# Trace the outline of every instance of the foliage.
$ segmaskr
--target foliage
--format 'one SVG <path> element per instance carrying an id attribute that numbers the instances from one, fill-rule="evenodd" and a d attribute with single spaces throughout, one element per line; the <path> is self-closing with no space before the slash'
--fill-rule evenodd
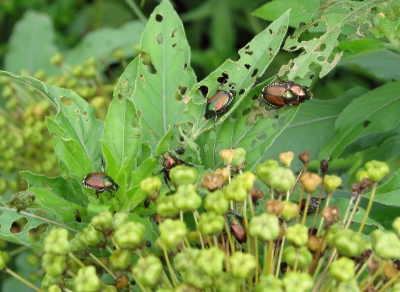
<path id="1" fill-rule="evenodd" d="M 1 238 L 15 243 L 43 249 L 43 240 L 57 227 L 67 228 L 72 236 L 84 231 L 93 217 L 104 211 L 130 213 L 130 219 L 145 226 L 143 239 L 154 243 L 158 235 L 158 227 L 148 217 L 154 213 L 154 207 L 144 208 L 146 194 L 140 187 L 140 182 L 160 169 L 156 157 L 182 148 L 186 150 L 180 161 L 195 163 L 199 174 L 198 185 L 206 172 L 221 167 L 220 150 L 228 148 L 242 148 L 246 150 L 246 169 L 254 171 L 261 162 L 287 149 L 297 153 L 309 149 L 312 160 L 332 159 L 330 172 L 347 172 L 343 177 L 350 185 L 354 180 L 358 167 L 373 159 L 391 162 L 392 170 L 398 167 L 398 154 L 394 152 L 399 141 L 398 118 L 395 111 L 398 107 L 400 82 L 391 80 L 397 76 L 378 66 L 377 61 L 383 56 L 399 56 L 398 40 L 392 31 L 399 25 L 397 4 L 383 1 L 324 1 L 318 6 L 315 0 L 301 7 L 298 1 L 291 1 L 291 10 L 281 6 L 282 1 L 272 1 L 257 9 L 253 14 L 273 22 L 239 50 L 238 61 L 227 60 L 199 82 L 191 65 L 191 52 L 181 20 L 169 2 L 164 0 L 152 13 L 144 29 L 141 22 L 132 22 L 117 30 L 102 29 L 89 35 L 75 48 L 64 52 L 49 65 L 44 62 L 57 51 L 53 32 L 46 23 L 46 17 L 34 12 L 27 13 L 13 34 L 5 64 L 8 71 L 27 69 L 32 74 L 43 68 L 47 75 L 63 73 L 65 80 L 60 84 L 2 71 L 3 95 L 6 88 L 14 94 L 31 92 L 20 88 L 21 83 L 35 89 L 51 103 L 56 113 L 46 119 L 60 169 L 60 175 L 52 178 L 26 171 L 20 173 L 29 185 L 27 191 L 35 197 L 34 203 L 15 210 L 0 206 Z M 275 57 L 279 58 L 280 48 L 292 52 L 303 51 L 282 66 L 278 74 L 304 86 L 310 86 L 315 98 L 298 106 L 288 106 L 281 109 L 271 109 L 260 102 L 259 96 L 263 87 L 276 78 L 265 73 Z M 93 106 L 81 97 L 103 96 L 101 105 L 108 104 L 110 90 L 98 77 L 112 85 L 112 79 L 102 75 L 104 69 L 118 60 L 132 57 L 140 53 L 125 69 L 115 85 L 107 115 L 97 117 Z M 101 173 L 101 155 L 105 160 L 105 172 L 121 186 L 115 193 L 104 192 L 97 197 L 94 192 L 83 187 L 82 182 L 87 173 Z M 203 119 L 207 99 L 213 96 L 221 85 L 223 90 L 233 89 L 237 94 L 228 110 L 216 119 Z M 31 46 L 44 45 L 35 58 L 23 53 L 21 40 L 37 20 L 42 20 L 42 37 L 34 40 Z M 398 170 L 390 181 L 377 190 L 377 202 L 398 207 L 396 201 L 385 197 L 398 192 Z M 365 234 L 375 228 L 388 228 L 372 216 L 366 220 L 371 210 L 360 207 L 352 220 L 362 226 L 367 223 Z M 350 199 L 344 198 L 331 201 L 344 213 Z M 63 88 L 74 78 L 81 84 L 73 90 Z M 213 30 L 214 45 L 221 51 L 224 47 Z M 92 249 L 96 256 L 110 256 L 107 250 Z M 140 50 L 131 50 L 141 31 Z M 299 161 L 294 161 L 291 169 L 299 169 L 304 165 Z M 97 91 L 92 93 L 89 88 L 94 81 L 98 82 Z M 222 35 L 229 52 L 233 42 Z M 299 199 L 301 191 L 296 188 L 291 198 Z M 159 199 L 165 198 L 168 187 L 164 186 Z M 48 106 L 44 105 L 37 117 L 42 117 Z M 194 223 L 185 216 L 185 222 L 195 229 Z M 21 232 L 14 232 L 13 225 L 20 225 Z M 336 74 L 344 76 L 334 80 L 328 77 Z M 308 169 L 316 171 L 315 163 L 311 162 Z M 344 82 L 350 72 L 356 76 Z M 298 29 L 299 20 L 308 21 Z M 242 208 L 242 216 L 247 216 L 246 207 Z M 25 139 L 31 142 L 33 136 L 25 135 Z M 203 189 L 198 192 L 203 196 L 208 192 Z M 327 80 L 325 85 L 317 79 Z M 331 89 L 342 82 L 338 89 Z M 263 185 L 260 179 L 255 185 Z M 9 195 L 2 201 L 11 200 Z M 373 79 L 374 87 L 368 84 Z M 97 58 L 87 60 L 90 55 Z"/>

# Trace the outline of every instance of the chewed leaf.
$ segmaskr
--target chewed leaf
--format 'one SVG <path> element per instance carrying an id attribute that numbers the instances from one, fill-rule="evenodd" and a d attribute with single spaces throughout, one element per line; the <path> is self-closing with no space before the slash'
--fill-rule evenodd
<path id="1" fill-rule="evenodd" d="M 296 51 L 304 48 L 302 53 L 294 60 L 294 64 L 292 65 L 288 74 L 288 79 L 292 80 L 296 77 L 304 78 L 315 64 L 321 66 L 321 71 L 319 75 L 321 78 L 329 73 L 338 63 L 342 55 L 342 52 L 336 53 L 333 50 L 339 45 L 338 38 L 343 30 L 344 25 L 349 24 L 355 24 L 356 28 L 348 38 L 355 36 L 360 37 L 365 37 L 367 32 L 366 27 L 371 27 L 374 14 L 370 12 L 373 7 L 378 5 L 378 1 L 367 1 L 363 2 L 351 1 L 331 1 L 320 6 L 318 11 L 312 16 L 312 22 L 296 30 L 294 34 L 287 39 L 283 48 L 288 51 Z M 298 39 L 311 25 L 318 25 L 319 22 L 325 22 L 326 26 L 326 32 L 322 34 L 319 38 L 315 38 L 305 41 L 301 41 Z"/>
<path id="2" fill-rule="evenodd" d="M 203 132 L 210 128 L 214 127 L 214 118 L 207 120 L 204 118 L 206 98 L 212 97 L 217 91 L 221 82 L 225 83 L 222 87 L 223 90 L 234 90 L 236 95 L 226 114 L 221 114 L 216 124 L 222 123 L 240 104 L 248 95 L 257 78 L 261 77 L 266 69 L 280 49 L 281 44 L 286 34 L 288 24 L 289 12 L 286 12 L 259 34 L 243 48 L 239 50 L 240 59 L 237 61 L 227 60 L 218 68 L 202 81 L 196 84 L 189 93 L 187 97 L 188 105 L 186 111 L 188 119 L 193 128 L 188 128 L 186 135 L 190 138 L 194 140 Z"/>
<path id="3" fill-rule="evenodd" d="M 137 154 L 142 141 L 140 129 L 140 123 L 138 115 L 134 105 L 131 99 L 134 90 L 136 75 L 137 77 L 138 58 L 135 58 L 121 76 L 113 94 L 113 99 L 110 106 L 106 121 L 102 143 L 103 143 L 103 150 L 107 163 L 107 172 L 111 175 L 117 174 L 124 164 L 127 173 L 130 174 L 135 169 L 136 165 Z M 104 150 L 106 146 L 107 151 Z"/>
<path id="4" fill-rule="evenodd" d="M 154 10 L 149 19 L 141 40 L 141 47 L 142 53 L 139 60 L 138 73 L 135 91 L 133 95 L 133 101 L 139 114 L 141 117 L 143 141 L 148 141 L 153 151 L 154 151 L 159 140 L 165 135 L 169 128 L 180 122 L 185 105 L 183 99 L 189 89 L 192 87 L 196 80 L 195 74 L 190 66 L 190 49 L 187 41 L 182 23 L 169 1 L 162 1 L 160 5 Z"/>

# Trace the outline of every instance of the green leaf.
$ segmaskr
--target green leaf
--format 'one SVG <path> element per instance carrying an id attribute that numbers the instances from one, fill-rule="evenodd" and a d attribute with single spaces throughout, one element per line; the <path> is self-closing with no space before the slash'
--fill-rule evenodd
<path id="1" fill-rule="evenodd" d="M 322 67 L 319 76 L 321 78 L 329 73 L 338 63 L 343 53 L 342 52 L 336 53 L 332 50 L 339 45 L 338 38 L 342 32 L 345 24 L 351 24 L 355 25 L 356 29 L 354 33 L 358 38 L 366 36 L 367 32 L 363 26 L 371 26 L 371 19 L 374 15 L 369 11 L 381 1 L 375 0 L 359 2 L 352 1 L 349 5 L 348 1 L 339 1 L 329 2 L 319 7 L 319 9 L 313 16 L 314 23 L 326 23 L 326 31 L 318 38 L 314 38 L 303 41 L 299 40 L 300 35 L 313 24 L 311 23 L 296 30 L 294 34 L 286 40 L 283 48 L 290 52 L 304 49 L 300 55 L 295 59 L 287 78 L 294 81 L 294 77 L 304 78 L 316 64 Z M 352 38 L 352 35 L 347 38 Z"/>
<path id="2" fill-rule="evenodd" d="M 20 171 L 20 176 L 27 181 L 29 188 L 35 188 L 33 187 L 40 188 L 47 187 L 55 194 L 69 202 L 83 206 L 87 206 L 88 202 L 87 198 L 81 191 L 81 185 L 79 184 L 77 189 L 66 180 L 60 176 L 53 178 L 46 177 L 45 175 L 34 174 L 28 171 Z"/>
<path id="3" fill-rule="evenodd" d="M 140 41 L 140 37 L 145 25 L 142 21 L 137 21 L 132 21 L 125 24 L 120 28 L 101 28 L 89 33 L 80 41 L 78 45 L 66 53 L 65 59 L 68 64 L 75 65 L 83 64 L 85 60 L 93 57 L 103 62 L 110 63 L 116 60 L 112 53 L 120 48 L 124 53 L 124 58 L 129 58 L 137 54 L 134 50 L 134 46 L 138 45 Z M 104 63 L 98 63 L 104 66 Z"/>
<path id="4" fill-rule="evenodd" d="M 363 95 L 352 101 L 340 115 L 335 124 L 335 137 L 331 142 L 322 148 L 319 157 L 322 159 L 328 157 L 336 158 L 340 156 L 347 145 L 371 133 L 378 132 L 384 132 L 395 128 L 399 121 L 398 114 L 398 110 L 400 107 L 400 98 L 399 94 L 400 88 L 400 81 L 396 81 L 384 85 Z"/>
<path id="5" fill-rule="evenodd" d="M 104 155 L 106 152 L 104 146 L 108 150 L 105 156 L 107 163 L 107 171 L 115 175 L 124 165 L 129 181 L 131 172 L 135 169 L 137 156 L 141 142 L 140 121 L 133 103 L 129 98 L 133 93 L 135 86 L 134 81 L 137 75 L 138 58 L 135 58 L 130 64 L 121 76 L 117 85 L 114 91 L 113 99 L 110 105 L 105 125 L 102 143 Z"/>
<path id="6" fill-rule="evenodd" d="M 330 100 L 322 100 L 314 99 L 306 102 L 300 105 L 296 115 L 293 120 L 282 132 L 276 139 L 272 145 L 266 151 L 262 160 L 271 159 L 278 159 L 280 152 L 293 151 L 296 156 L 304 151 L 310 151 L 310 161 L 317 159 L 319 151 L 322 147 L 332 140 L 334 134 L 333 129 L 334 124 L 341 112 L 349 103 L 352 99 L 366 92 L 366 89 L 356 88 L 349 91 L 338 99 Z M 301 160 L 295 159 L 292 163 L 292 169 L 298 169 L 303 166 Z"/>
<path id="7" fill-rule="evenodd" d="M 22 70 L 27 70 L 32 74 L 41 69 L 45 71 L 47 75 L 54 75 L 60 73 L 60 69 L 50 63 L 50 59 L 57 51 L 55 44 L 55 36 L 52 22 L 50 18 L 45 14 L 30 10 L 25 13 L 23 17 L 15 26 L 11 38 L 10 38 L 8 51 L 5 57 L 5 70 L 13 72 L 19 72 Z"/>
<path id="8" fill-rule="evenodd" d="M 377 188 L 376 193 L 374 198 L 374 202 L 377 202 L 384 205 L 387 205 L 400 207 L 400 200 L 398 199 L 400 194 L 400 169 L 398 169 L 388 181 L 379 187 Z M 370 193 L 369 193 L 365 195 L 366 198 L 370 198 Z"/>
<path id="9" fill-rule="evenodd" d="M 124 204 L 121 208 L 122 211 L 129 211 L 133 209 L 141 202 L 146 198 L 146 194 L 140 189 L 140 182 L 144 179 L 148 177 L 153 176 L 155 166 L 159 162 L 155 159 L 150 157 L 144 161 L 132 174 L 133 179 L 131 185 L 125 193 L 126 199 Z"/>
<path id="10" fill-rule="evenodd" d="M 3 71 L 0 71 L 0 76 L 10 77 L 23 82 L 35 88 L 50 100 L 56 107 L 58 111 L 54 121 L 47 119 L 49 129 L 52 134 L 55 147 L 55 151 L 60 160 L 60 165 L 64 173 L 65 178 L 71 176 L 80 182 L 85 175 L 95 170 L 100 170 L 100 161 L 101 147 L 100 143 L 103 133 L 103 122 L 95 117 L 94 108 L 73 91 L 49 85 L 31 77 L 26 77 L 20 76 Z"/>
<path id="11" fill-rule="evenodd" d="M 154 151 L 159 140 L 166 134 L 169 129 L 180 121 L 185 105 L 183 101 L 183 97 L 188 90 L 193 86 L 196 78 L 190 65 L 190 49 L 186 39 L 184 29 L 181 21 L 169 1 L 164 0 L 154 11 L 151 15 L 142 36 L 140 49 L 145 53 L 141 55 L 138 70 L 139 76 L 133 98 L 136 108 L 141 115 L 142 119 L 142 131 L 143 141 L 148 141 L 151 148 Z"/>
<path id="12" fill-rule="evenodd" d="M 291 9 L 290 13 L 290 17 L 289 24 L 291 27 L 298 28 L 301 22 L 311 22 L 313 14 L 318 8 L 319 1 L 315 0 L 305 1 L 297 0 L 293 0 L 285 1 L 276 0 L 267 3 L 257 9 L 252 13 L 253 15 L 269 21 L 273 21 L 282 15 L 286 10 Z M 314 27 L 308 31 L 315 32 L 323 32 L 324 28 L 320 26 Z"/>

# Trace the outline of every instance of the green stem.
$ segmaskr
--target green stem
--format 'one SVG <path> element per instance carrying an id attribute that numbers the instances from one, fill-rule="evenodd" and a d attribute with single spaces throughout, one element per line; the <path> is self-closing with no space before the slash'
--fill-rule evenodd
<path id="1" fill-rule="evenodd" d="M 70 253 L 69 251 L 68 256 L 76 262 L 80 267 L 84 268 L 85 266 L 82 261 L 80 261 L 71 251 Z"/>
<path id="2" fill-rule="evenodd" d="M 140 20 L 144 22 L 147 22 L 147 19 L 136 4 L 133 0 L 125 0 L 125 1 L 127 4 L 133 11 Z"/>
<path id="3" fill-rule="evenodd" d="M 350 226 L 352 222 L 354 217 L 357 210 L 357 208 L 360 202 L 361 202 L 362 196 L 363 195 L 359 195 L 353 207 L 353 209 L 350 216 L 349 220 L 348 220 L 345 228 L 348 229 Z"/>
<path id="4" fill-rule="evenodd" d="M 89 256 L 93 258 L 96 262 L 97 263 L 106 271 L 115 279 L 117 279 L 117 277 L 106 267 L 108 266 L 106 266 L 95 256 L 91 253 L 89 253 Z"/>
<path id="5" fill-rule="evenodd" d="M 366 212 L 365 213 L 363 220 L 360 227 L 358 231 L 358 234 L 362 234 L 361 233 L 363 229 L 367 219 L 371 210 L 375 194 L 376 193 L 377 183 L 373 183 L 370 197 Z"/>
<path id="6" fill-rule="evenodd" d="M 168 269 L 170 273 L 174 288 L 175 287 L 177 287 L 177 278 L 173 269 L 169 260 L 169 257 L 167 252 L 165 246 L 163 246 L 163 250 L 165 259 L 166 260 Z"/>
<path id="7" fill-rule="evenodd" d="M 230 243 L 231 252 L 232 254 L 235 250 L 234 241 L 233 242 L 232 233 L 231 235 L 229 224 L 228 226 L 226 215 L 225 216 L 225 229 L 228 237 L 229 245 Z"/>
<path id="8" fill-rule="evenodd" d="M 3 271 L 7 273 L 15 278 L 29 287 L 34 290 L 39 292 L 43 292 L 43 291 L 35 286 L 31 283 L 26 280 L 16 273 L 11 270 L 7 268 L 6 267 Z"/>
<path id="9" fill-rule="evenodd" d="M 284 244 L 285 244 L 285 236 L 283 236 L 281 246 L 280 246 L 278 259 L 276 264 L 275 277 L 278 278 L 280 269 L 280 265 L 282 260 Z M 287 228 L 287 222 L 283 222 L 283 226 L 286 231 Z"/>
<path id="10" fill-rule="evenodd" d="M 248 222 L 247 213 L 246 208 L 247 210 L 247 200 L 245 200 L 244 203 L 244 208 L 243 212 L 245 229 L 246 236 L 247 252 L 250 254 L 252 254 L 252 250 L 250 242 L 249 230 L 249 226 Z"/>
<path id="11" fill-rule="evenodd" d="M 307 194 L 306 204 L 303 212 L 302 225 L 305 225 L 306 217 L 307 219 L 308 209 L 311 197 L 311 194 Z"/>
<path id="12" fill-rule="evenodd" d="M 255 246 L 254 244 L 255 253 L 256 263 L 255 278 L 255 282 L 258 283 L 259 271 L 259 254 L 258 241 L 258 237 L 256 236 L 254 236 L 254 240 Z"/>
<path id="13" fill-rule="evenodd" d="M 194 213 L 193 211 L 193 215 L 195 222 L 195 224 L 198 231 L 198 222 L 197 218 L 198 214 L 197 209 Z M 205 248 L 202 236 L 199 231 L 198 235 L 199 233 L 200 244 L 201 242 L 202 249 L 206 249 Z"/>

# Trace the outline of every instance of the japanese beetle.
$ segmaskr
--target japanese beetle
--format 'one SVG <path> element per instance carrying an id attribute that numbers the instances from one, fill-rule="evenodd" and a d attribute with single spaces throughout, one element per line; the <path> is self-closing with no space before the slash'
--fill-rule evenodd
<path id="1" fill-rule="evenodd" d="M 313 98 L 313 93 L 309 92 L 308 87 L 302 86 L 293 82 L 290 82 L 289 88 L 292 92 L 298 96 L 298 99 L 292 102 L 292 105 L 297 105 Z"/>
<path id="2" fill-rule="evenodd" d="M 96 191 L 95 193 L 97 197 L 101 193 L 108 191 L 112 194 L 112 191 L 117 191 L 119 188 L 119 186 L 111 177 L 104 173 L 104 161 L 102 155 L 101 157 L 101 173 L 90 173 L 86 175 L 82 182 L 83 185 L 88 188 L 93 189 Z"/>
<path id="3" fill-rule="evenodd" d="M 244 218 L 235 213 L 231 211 L 230 210 L 227 214 L 228 221 L 230 226 L 230 230 L 232 234 L 238 242 L 239 244 L 243 244 L 246 240 L 246 232 L 244 227 Z"/>
<path id="4" fill-rule="evenodd" d="M 184 164 L 190 166 L 196 166 L 193 164 L 191 164 L 179 159 L 179 158 L 172 153 L 168 151 L 167 151 L 160 157 L 158 157 L 163 168 L 157 173 L 156 173 L 152 175 L 156 175 L 160 173 L 163 173 L 164 180 L 166 183 L 170 191 L 172 192 L 172 191 L 169 184 L 170 178 L 169 174 L 171 169 L 175 167 L 176 166 Z"/>
<path id="5" fill-rule="evenodd" d="M 320 206 L 320 202 L 321 202 L 319 198 L 310 198 L 309 206 L 308 207 L 307 214 L 315 213 L 318 207 L 319 204 Z M 300 215 L 303 215 L 305 210 L 304 211 L 307 199 L 303 199 L 300 203 Z M 321 200 L 325 200 L 325 198 L 321 198 Z"/>
<path id="6" fill-rule="evenodd" d="M 268 85 L 264 87 L 262 91 L 262 95 L 266 103 L 271 106 L 278 107 L 282 107 L 286 105 L 291 105 L 293 101 L 294 101 L 299 97 L 288 87 L 292 84 L 291 83 L 283 82 L 277 82 L 269 84 Z"/>
<path id="7" fill-rule="evenodd" d="M 215 117 L 214 121 L 214 125 L 216 123 L 217 115 L 218 115 L 227 111 L 230 105 L 233 101 L 235 94 L 236 94 L 234 90 L 222 90 L 222 82 L 217 91 L 211 98 L 210 97 L 207 101 L 206 111 L 204 115 L 205 119 L 209 119 L 213 117 L 214 116 Z"/>

